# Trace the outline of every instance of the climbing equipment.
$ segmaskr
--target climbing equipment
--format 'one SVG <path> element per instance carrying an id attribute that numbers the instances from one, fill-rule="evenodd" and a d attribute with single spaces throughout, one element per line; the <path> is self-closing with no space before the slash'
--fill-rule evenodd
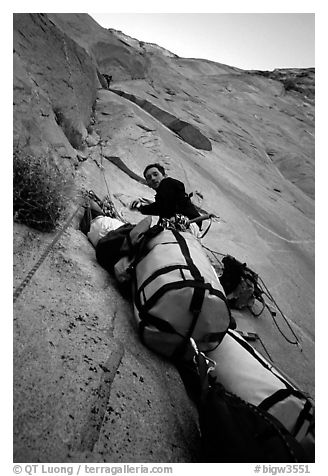
<path id="1" fill-rule="evenodd" d="M 295 388 L 245 342 L 234 341 L 234 332 L 229 330 L 219 347 L 214 352 L 200 352 L 194 340 L 190 339 L 187 359 L 175 363 L 188 393 L 195 403 L 199 413 L 201 440 L 201 462 L 280 462 L 312 462 L 314 458 L 314 408 L 307 396 Z M 221 346 L 229 348 L 220 353 Z"/>
<path id="2" fill-rule="evenodd" d="M 140 255 L 136 257 L 134 268 L 134 292 L 135 314 L 139 327 L 141 339 L 147 347 L 169 357 L 173 357 L 184 352 L 184 347 L 191 337 L 196 341 L 201 350 L 214 348 L 222 339 L 230 323 L 230 312 L 220 283 L 198 240 L 190 232 L 178 231 L 174 228 L 164 229 L 158 225 L 149 230 L 150 238 L 145 234 L 145 244 L 140 246 Z"/>
<path id="3" fill-rule="evenodd" d="M 20 284 L 14 291 L 13 296 L 13 302 L 15 303 L 18 298 L 24 289 L 29 283 L 35 273 L 46 258 L 53 247 L 58 241 L 73 219 L 81 207 L 79 205 L 57 233 L 51 243 L 47 247 L 42 254 L 39 259 L 26 276 Z"/>
<path id="4" fill-rule="evenodd" d="M 212 254 L 219 265 L 219 278 L 227 296 L 230 307 L 239 309 L 246 308 L 251 312 L 254 317 L 259 317 L 266 308 L 269 312 L 273 321 L 279 332 L 287 342 L 298 347 L 302 351 L 301 343 L 284 313 L 279 306 L 261 277 L 248 267 L 246 263 L 242 263 L 235 258 L 228 254 L 220 253 L 207 247 L 202 243 L 203 248 Z M 283 331 L 277 321 L 277 311 L 286 324 L 293 336 L 294 340 L 290 339 Z M 261 306 L 259 310 L 256 309 L 256 301 Z"/>
<path id="5" fill-rule="evenodd" d="M 259 341 L 263 349 L 267 355 L 270 361 L 273 362 L 273 360 L 268 351 L 261 338 L 257 333 L 239 330 L 240 329 L 235 329 L 237 333 L 247 341 Z"/>
<path id="6" fill-rule="evenodd" d="M 311 422 L 314 417 L 314 406 L 306 394 L 302 392 L 287 378 L 258 352 L 236 331 L 228 330 L 220 345 L 213 351 L 205 352 L 206 356 L 217 362 L 215 369 L 212 373 L 227 391 L 234 393 L 244 400 L 269 413 L 281 422 L 295 439 L 300 442 L 305 438 L 310 428 Z"/>

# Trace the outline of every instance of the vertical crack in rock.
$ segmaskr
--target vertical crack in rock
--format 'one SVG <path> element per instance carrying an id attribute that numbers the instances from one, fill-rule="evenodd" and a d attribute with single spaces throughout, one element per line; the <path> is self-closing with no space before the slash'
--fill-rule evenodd
<path id="1" fill-rule="evenodd" d="M 84 451 L 92 451 L 99 438 L 99 434 L 107 407 L 110 396 L 111 388 L 113 382 L 117 371 L 121 363 L 124 353 L 124 347 L 120 342 L 116 341 L 110 356 L 107 360 L 104 365 L 100 364 L 99 365 L 103 371 L 99 385 L 95 391 L 94 390 L 95 397 L 90 409 L 90 413 L 84 426 L 81 432 L 81 441 L 79 450 Z"/>

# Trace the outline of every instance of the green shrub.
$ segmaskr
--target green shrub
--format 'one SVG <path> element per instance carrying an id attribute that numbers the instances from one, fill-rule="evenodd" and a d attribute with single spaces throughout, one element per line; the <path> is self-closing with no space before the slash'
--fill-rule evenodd
<path id="1" fill-rule="evenodd" d="M 13 157 L 13 202 L 14 220 L 39 230 L 44 231 L 51 231 L 56 227 L 64 210 L 72 184 L 72 179 L 67 178 L 67 174 L 59 170 L 50 157 L 45 156 L 35 156 L 15 146 Z"/>

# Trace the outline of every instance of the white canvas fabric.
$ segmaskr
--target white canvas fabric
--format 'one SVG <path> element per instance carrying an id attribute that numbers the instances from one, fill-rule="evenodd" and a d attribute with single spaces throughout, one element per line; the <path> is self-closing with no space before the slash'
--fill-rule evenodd
<path id="1" fill-rule="evenodd" d="M 87 235 L 88 238 L 95 248 L 100 239 L 106 235 L 110 231 L 112 231 L 125 224 L 123 222 L 117 219 L 105 216 L 98 216 L 91 221 L 90 230 Z"/>

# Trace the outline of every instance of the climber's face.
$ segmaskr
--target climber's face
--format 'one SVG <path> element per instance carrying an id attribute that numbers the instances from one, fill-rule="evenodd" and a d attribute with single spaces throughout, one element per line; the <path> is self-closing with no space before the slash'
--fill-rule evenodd
<path id="1" fill-rule="evenodd" d="M 155 190 L 159 187 L 161 181 L 163 180 L 164 176 L 156 167 L 151 167 L 153 168 L 148 169 L 145 175 L 146 181 L 148 186 Z"/>

